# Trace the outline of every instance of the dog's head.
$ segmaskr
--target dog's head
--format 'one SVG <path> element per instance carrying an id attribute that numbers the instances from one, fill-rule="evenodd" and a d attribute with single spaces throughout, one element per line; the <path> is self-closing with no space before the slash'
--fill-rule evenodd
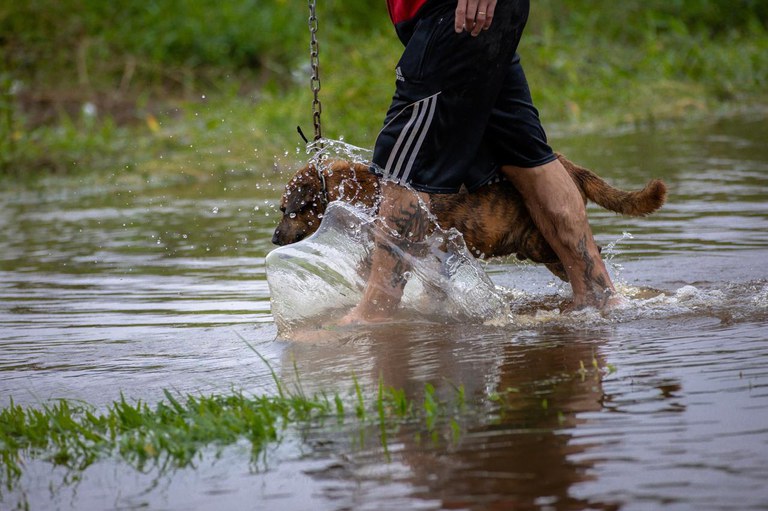
<path id="1" fill-rule="evenodd" d="M 318 229 L 328 203 L 338 199 L 354 203 L 361 203 L 367 207 L 372 207 L 378 196 L 378 179 L 365 164 L 336 160 L 334 161 L 312 162 L 297 171 L 287 184 L 280 201 L 282 215 L 271 241 L 277 245 L 286 245 L 297 242 L 314 233 Z"/>

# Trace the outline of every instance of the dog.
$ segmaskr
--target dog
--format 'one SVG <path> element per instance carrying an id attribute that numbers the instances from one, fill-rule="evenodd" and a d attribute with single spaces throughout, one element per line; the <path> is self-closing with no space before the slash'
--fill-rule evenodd
<path id="1" fill-rule="evenodd" d="M 468 249 L 476 258 L 487 259 L 515 254 L 519 260 L 529 259 L 534 262 L 543 264 L 556 276 L 567 282 L 568 277 L 558 257 L 535 225 L 518 190 L 508 181 L 502 179 L 481 187 L 475 191 L 452 194 L 430 194 L 430 209 L 442 230 L 454 228 L 462 234 Z M 286 186 L 280 202 L 281 218 L 273 234 L 272 243 L 282 246 L 297 242 L 314 233 L 319 226 L 328 203 L 339 200 L 373 209 L 377 206 L 380 195 L 380 176 L 372 172 L 368 164 L 337 160 L 319 163 L 311 162 L 295 173 Z M 589 200 L 610 211 L 629 216 L 645 216 L 658 210 L 666 200 L 667 187 L 661 180 L 653 179 L 641 190 L 629 192 L 613 187 L 591 171 L 577 165 L 558 153 L 557 157 L 566 169 L 580 192 L 585 204 Z"/>

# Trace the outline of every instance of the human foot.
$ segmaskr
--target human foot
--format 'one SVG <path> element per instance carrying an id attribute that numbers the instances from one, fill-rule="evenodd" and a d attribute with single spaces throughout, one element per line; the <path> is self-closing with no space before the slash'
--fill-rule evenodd
<path id="1" fill-rule="evenodd" d="M 382 323 L 390 319 L 392 314 L 387 314 L 382 310 L 375 308 L 372 309 L 364 306 L 363 304 L 359 304 L 350 310 L 350 311 L 334 324 L 341 327 L 358 325 Z"/>
<path id="2" fill-rule="evenodd" d="M 574 296 L 573 300 L 560 306 L 561 313 L 566 314 L 583 310 L 588 308 L 592 308 L 603 312 L 607 312 L 627 306 L 629 303 L 625 297 L 612 290 L 606 290 L 603 292 L 587 297 L 582 296 L 578 297 Z"/>

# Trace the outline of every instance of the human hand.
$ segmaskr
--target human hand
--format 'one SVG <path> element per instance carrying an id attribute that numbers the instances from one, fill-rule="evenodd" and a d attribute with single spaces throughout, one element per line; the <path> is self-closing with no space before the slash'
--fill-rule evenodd
<path id="1" fill-rule="evenodd" d="M 460 33 L 466 30 L 470 32 L 473 37 L 479 35 L 482 30 L 487 30 L 491 25 L 497 0 L 458 0 L 458 4 L 455 13 L 455 32 Z"/>

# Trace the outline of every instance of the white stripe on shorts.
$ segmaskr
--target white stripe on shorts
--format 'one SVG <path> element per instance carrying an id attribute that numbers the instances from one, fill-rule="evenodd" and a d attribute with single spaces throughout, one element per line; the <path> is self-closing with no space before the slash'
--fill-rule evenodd
<path id="1" fill-rule="evenodd" d="M 395 119 L 408 108 L 413 107 L 412 115 L 400 133 L 396 142 L 389 156 L 385 169 L 388 176 L 405 184 L 413 168 L 414 163 L 433 119 L 436 108 L 438 93 L 420 100 L 406 107 L 397 115 Z"/>

